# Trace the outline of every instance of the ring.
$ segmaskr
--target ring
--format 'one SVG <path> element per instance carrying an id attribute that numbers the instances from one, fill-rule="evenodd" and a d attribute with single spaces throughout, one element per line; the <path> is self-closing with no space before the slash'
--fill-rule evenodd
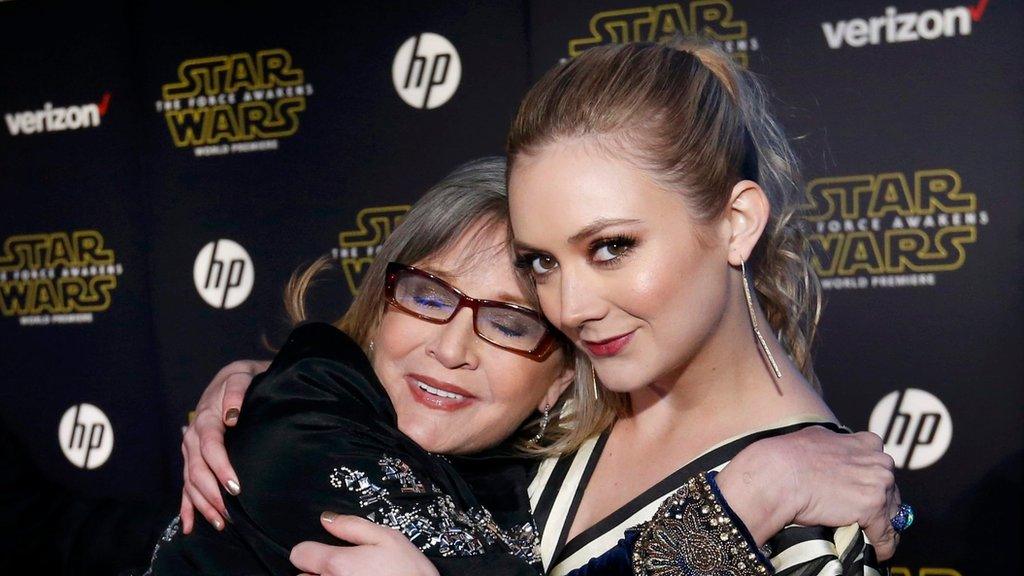
<path id="1" fill-rule="evenodd" d="M 901 503 L 895 516 L 889 521 L 897 534 L 901 534 L 914 523 L 915 517 L 915 513 L 913 509 L 909 504 Z"/>

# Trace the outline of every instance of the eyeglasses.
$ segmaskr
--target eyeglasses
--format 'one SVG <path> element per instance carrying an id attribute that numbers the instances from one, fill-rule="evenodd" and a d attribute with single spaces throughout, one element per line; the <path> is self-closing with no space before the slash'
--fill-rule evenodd
<path id="1" fill-rule="evenodd" d="M 468 296 L 434 275 L 414 267 L 390 261 L 386 268 L 385 293 L 387 301 L 399 309 L 422 320 L 436 324 L 447 324 L 462 308 L 470 308 L 473 313 L 474 332 L 478 337 L 499 348 L 537 360 L 543 360 L 553 348 L 555 337 L 547 322 L 533 310 L 506 302 L 476 299 Z"/>

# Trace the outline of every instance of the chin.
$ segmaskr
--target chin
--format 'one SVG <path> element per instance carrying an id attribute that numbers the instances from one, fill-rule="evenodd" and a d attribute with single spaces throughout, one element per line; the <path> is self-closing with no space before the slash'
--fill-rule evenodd
<path id="1" fill-rule="evenodd" d="M 611 392 L 627 394 L 638 390 L 644 388 L 649 381 L 649 375 L 646 370 L 640 371 L 636 370 L 635 363 L 631 366 L 613 366 L 602 369 L 597 369 L 598 378 L 601 386 Z"/>

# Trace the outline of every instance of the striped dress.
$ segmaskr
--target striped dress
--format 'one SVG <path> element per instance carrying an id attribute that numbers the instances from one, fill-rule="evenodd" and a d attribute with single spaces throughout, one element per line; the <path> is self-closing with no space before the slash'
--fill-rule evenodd
<path id="1" fill-rule="evenodd" d="M 615 547 L 629 529 L 650 521 L 669 498 L 681 491 L 691 478 L 700 477 L 704 472 L 721 470 L 742 449 L 761 439 L 788 433 L 817 423 L 840 433 L 848 430 L 832 424 L 806 421 L 792 422 L 725 441 L 702 454 L 592 526 L 567 541 L 567 536 L 587 486 L 607 441 L 607 432 L 587 441 L 576 453 L 542 462 L 529 488 L 530 503 L 541 538 L 540 554 L 548 575 L 563 576 Z M 878 566 L 873 548 L 856 525 L 840 528 L 808 527 L 792 525 L 773 537 L 762 549 L 777 574 L 788 576 L 869 575 L 887 574 L 887 570 Z M 742 570 L 712 572 L 730 574 L 764 574 L 755 570 L 757 564 L 749 564 Z M 679 570 L 678 574 L 701 574 L 691 566 L 689 570 Z M 669 576 L 676 573 L 669 570 L 648 572 Z"/>

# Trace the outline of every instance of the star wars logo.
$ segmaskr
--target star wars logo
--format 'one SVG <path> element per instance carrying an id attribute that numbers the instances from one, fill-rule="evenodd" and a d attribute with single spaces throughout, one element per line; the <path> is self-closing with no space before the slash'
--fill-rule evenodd
<path id="1" fill-rule="evenodd" d="M 93 321 L 93 313 L 107 310 L 111 304 L 113 292 L 123 271 L 122 265 L 116 262 L 114 251 L 106 247 L 102 234 L 94 230 L 17 235 L 6 238 L 0 256 L 0 314 L 4 317 L 18 317 L 21 326 L 89 323 Z"/>
<path id="2" fill-rule="evenodd" d="M 282 49 L 267 49 L 252 54 L 243 53 L 186 60 L 179 65 L 177 81 L 162 86 L 162 99 L 155 103 L 156 112 L 163 113 L 174 145 L 180 148 L 191 147 L 197 157 L 278 149 L 279 139 L 294 135 L 299 130 L 299 114 L 305 110 L 307 98 L 313 94 L 313 85 L 306 82 L 303 71 L 293 66 L 290 53 Z"/>
<path id="3" fill-rule="evenodd" d="M 407 205 L 398 205 L 394 206 L 372 207 L 361 209 L 356 217 L 356 229 L 340 232 L 339 237 L 339 247 L 332 249 L 332 255 L 340 261 L 347 283 L 352 295 L 356 295 L 364 273 L 373 260 L 383 243 L 391 233 L 402 221 L 411 207 Z"/>
<path id="4" fill-rule="evenodd" d="M 611 43 L 615 44 L 641 41 L 670 43 L 680 34 L 700 34 L 717 43 L 745 67 L 749 62 L 749 52 L 759 50 L 758 38 L 749 36 L 746 21 L 734 19 L 732 3 L 727 0 L 691 0 L 690 2 L 672 3 L 604 11 L 592 15 L 589 24 L 589 37 L 577 38 L 569 41 L 568 50 L 569 57 L 576 57 L 588 48 Z"/>
<path id="5" fill-rule="evenodd" d="M 807 183 L 806 202 L 800 213 L 811 226 L 810 238 L 814 254 L 812 262 L 826 289 L 927 286 L 936 285 L 936 274 L 960 269 L 966 261 L 969 246 L 977 240 L 979 227 L 989 224 L 989 213 L 979 209 L 976 194 L 966 191 L 957 172 L 950 169 L 930 169 L 906 173 L 900 172 L 819 178 Z"/>

